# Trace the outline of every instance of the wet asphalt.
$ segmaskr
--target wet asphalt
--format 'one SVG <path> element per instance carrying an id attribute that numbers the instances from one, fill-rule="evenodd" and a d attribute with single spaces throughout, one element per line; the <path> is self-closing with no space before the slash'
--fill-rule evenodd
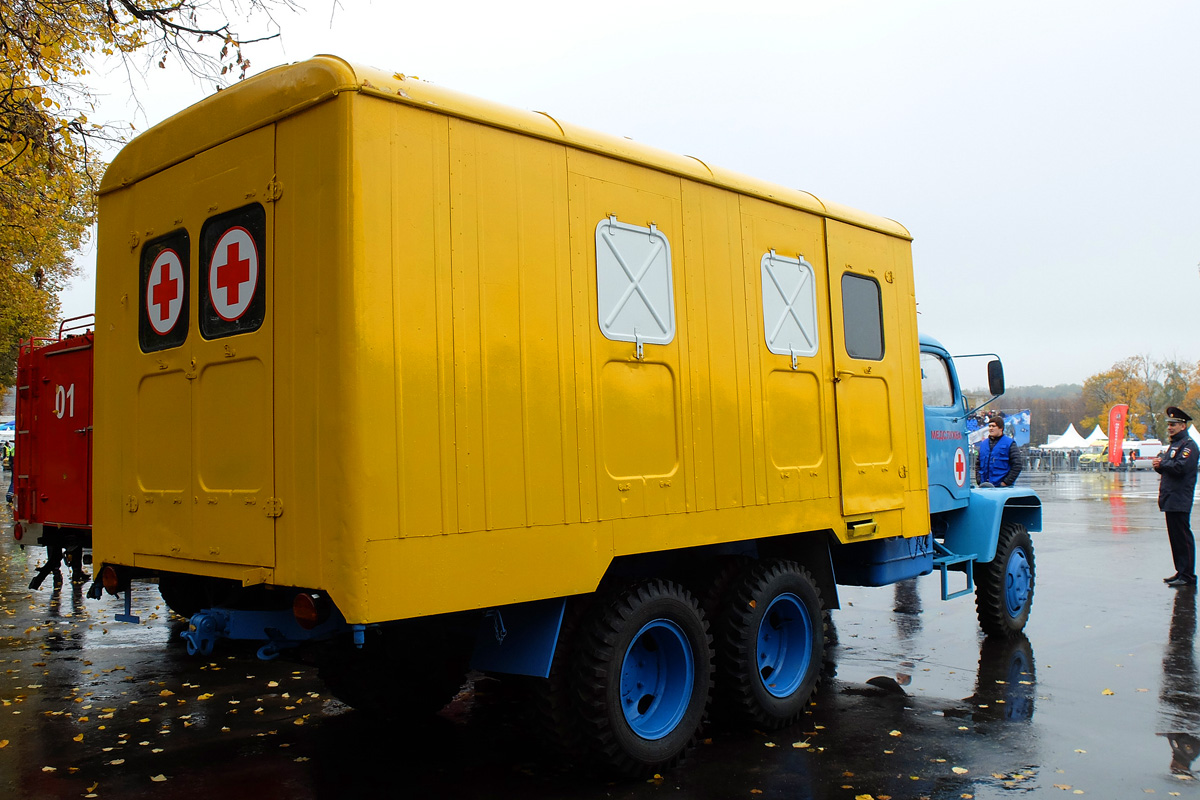
<path id="1" fill-rule="evenodd" d="M 418 724 L 377 722 L 327 696 L 312 667 L 286 661 L 259 661 L 252 647 L 221 646 L 209 657 L 189 657 L 177 637 L 185 624 L 166 609 L 152 585 L 134 592 L 138 625 L 116 622 L 117 600 L 86 601 L 80 587 L 27 589 L 45 551 L 17 546 L 8 533 L 8 512 L 0 512 L 5 533 L 0 542 L 0 798 L 341 798 L 345 797 L 528 798 L 884 798 L 1137 797 L 1200 797 L 1190 760 L 1200 753 L 1200 671 L 1195 654 L 1197 592 L 1164 587 L 1161 578 L 1173 572 L 1163 521 L 1156 505 L 1157 475 L 1143 472 L 1034 475 L 1030 480 L 1044 499 L 1044 531 L 1034 535 L 1037 570 L 1034 606 L 1026 637 L 998 643 L 979 634 L 972 597 L 942 601 L 938 574 L 879 589 L 843 587 L 826 677 L 807 718 L 788 730 L 770 732 L 713 730 L 685 765 L 655 780 L 613 783 L 597 780 L 556 759 L 529 730 L 521 697 L 502 681 L 478 678 L 440 715 Z M 952 574 L 951 590 L 965 580 Z"/>

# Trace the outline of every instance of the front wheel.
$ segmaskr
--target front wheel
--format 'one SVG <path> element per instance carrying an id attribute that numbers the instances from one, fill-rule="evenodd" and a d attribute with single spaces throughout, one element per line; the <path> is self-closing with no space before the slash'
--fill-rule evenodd
<path id="1" fill-rule="evenodd" d="M 583 624 L 572 676 L 584 751 L 592 754 L 602 769 L 632 777 L 662 771 L 676 765 L 694 745 L 709 702 L 712 687 L 713 657 L 708 625 L 694 597 L 679 585 L 661 580 L 646 580 L 610 594 Z"/>
<path id="2" fill-rule="evenodd" d="M 987 564 L 976 564 L 974 568 L 977 612 L 981 628 L 989 636 L 1010 636 L 1020 633 L 1027 623 L 1033 599 L 1035 578 L 1034 550 L 1031 539 L 1025 527 L 1019 523 L 1005 522 L 1000 528 L 995 558 Z"/>

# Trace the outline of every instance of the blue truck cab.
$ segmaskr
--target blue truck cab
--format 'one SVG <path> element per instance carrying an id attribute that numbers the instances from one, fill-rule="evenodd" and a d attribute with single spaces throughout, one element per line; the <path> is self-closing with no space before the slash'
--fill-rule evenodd
<path id="1" fill-rule="evenodd" d="M 976 591 L 980 625 L 989 635 L 1007 635 L 1022 631 L 1031 607 L 1034 583 L 1034 557 L 1030 531 L 1041 531 L 1041 503 L 1034 490 L 1025 487 L 983 488 L 972 486 L 971 449 L 965 422 L 973 411 L 963 393 L 953 357 L 937 340 L 922 334 L 919 341 L 928 471 L 931 534 L 935 553 L 933 563 L 941 572 L 944 599 Z M 994 397 L 1004 393 L 1003 369 L 998 358 L 988 362 L 989 393 Z M 952 593 L 947 583 L 950 570 L 966 573 L 966 588 Z"/>

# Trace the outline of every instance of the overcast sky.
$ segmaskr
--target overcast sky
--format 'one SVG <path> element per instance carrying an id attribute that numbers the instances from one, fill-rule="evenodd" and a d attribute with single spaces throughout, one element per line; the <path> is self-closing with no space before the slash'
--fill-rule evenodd
<path id="1" fill-rule="evenodd" d="M 1200 350 L 1200 2 L 1016 1 L 1002 4 L 943 0 L 672 2 L 610 0 L 593 6 L 555 2 L 426 3 L 308 0 L 308 13 L 277 15 L 282 41 L 248 50 L 256 70 L 322 53 L 419 77 L 437 84 L 683 154 L 897 220 L 912 232 L 920 328 L 957 352 L 996 351 L 1003 357 L 1009 385 L 1076 383 L 1130 355 L 1197 360 Z M 128 102 L 129 89 L 114 81 L 104 110 L 108 118 L 133 119 L 142 130 L 212 91 L 179 71 L 153 69 L 148 86 L 138 86 L 141 110 Z M 86 273 L 65 296 L 64 314 L 92 311 L 93 282 Z M 79 260 L 89 274 L 94 270 L 94 248 Z"/>

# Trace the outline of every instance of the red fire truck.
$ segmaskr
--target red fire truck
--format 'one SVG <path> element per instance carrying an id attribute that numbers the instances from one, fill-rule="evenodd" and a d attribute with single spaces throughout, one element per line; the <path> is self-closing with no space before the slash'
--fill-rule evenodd
<path id="1" fill-rule="evenodd" d="M 83 549 L 91 546 L 92 399 L 94 318 L 91 314 L 62 321 L 57 337 L 34 338 L 21 343 L 18 358 L 14 476 L 14 535 L 21 543 L 46 545 L 48 557 L 29 586 L 36 590 L 47 577 L 52 575 L 56 586 L 62 583 L 60 568 L 64 555 L 71 568 L 72 582 L 81 583 L 88 579 L 83 567 Z"/>

